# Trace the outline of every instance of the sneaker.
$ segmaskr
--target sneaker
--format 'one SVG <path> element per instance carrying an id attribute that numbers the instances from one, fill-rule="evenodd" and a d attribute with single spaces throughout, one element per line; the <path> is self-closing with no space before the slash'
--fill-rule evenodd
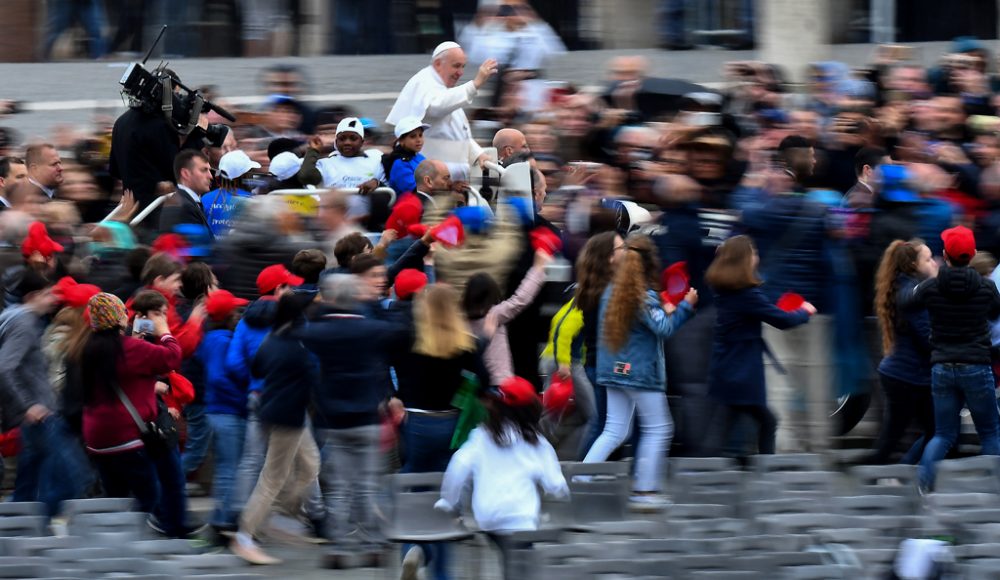
<path id="1" fill-rule="evenodd" d="M 664 496 L 658 494 L 644 493 L 633 493 L 629 500 L 629 507 L 632 511 L 643 512 L 658 512 L 667 509 L 674 503 Z"/>
<path id="2" fill-rule="evenodd" d="M 236 537 L 230 545 L 230 548 L 233 553 L 248 563 L 255 565 L 273 565 L 282 564 L 281 560 L 272 557 L 263 552 L 259 546 L 247 535 L 243 533 L 238 533 Z"/>
<path id="3" fill-rule="evenodd" d="M 402 570 L 400 580 L 418 580 L 418 575 L 424 564 L 424 554 L 422 548 L 418 546 L 414 546 L 407 551 L 402 563 Z"/>
<path id="4" fill-rule="evenodd" d="M 323 544 L 329 542 L 325 519 L 319 519 L 309 518 L 307 526 L 307 531 L 310 535 L 305 538 L 311 543 Z"/>

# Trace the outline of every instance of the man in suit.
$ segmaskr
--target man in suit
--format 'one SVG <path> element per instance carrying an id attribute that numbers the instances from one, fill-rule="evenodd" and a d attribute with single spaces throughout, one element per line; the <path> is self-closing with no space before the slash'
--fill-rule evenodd
<path id="1" fill-rule="evenodd" d="M 877 168 L 888 161 L 885 150 L 877 147 L 864 147 L 857 154 L 855 158 L 855 171 L 857 178 L 857 183 L 844 195 L 844 205 L 853 209 L 868 208 L 873 206 L 875 197 L 871 182 Z"/>
<path id="2" fill-rule="evenodd" d="M 208 222 L 201 203 L 201 196 L 211 190 L 212 178 L 211 167 L 207 156 L 199 150 L 184 149 L 176 157 L 174 163 L 174 171 L 177 182 L 177 190 L 165 204 L 160 216 L 159 229 L 161 233 L 172 233 L 179 224 L 193 224 L 204 227 L 211 234 Z"/>
<path id="3" fill-rule="evenodd" d="M 29 146 L 26 151 L 25 159 L 28 173 L 28 181 L 35 185 L 46 195 L 48 199 L 52 199 L 63 180 L 63 165 L 57 149 L 51 144 L 46 143 Z"/>

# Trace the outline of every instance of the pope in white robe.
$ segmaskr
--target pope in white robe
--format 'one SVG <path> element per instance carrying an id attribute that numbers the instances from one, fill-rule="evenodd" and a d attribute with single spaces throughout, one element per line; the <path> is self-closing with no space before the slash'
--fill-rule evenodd
<path id="1" fill-rule="evenodd" d="M 424 133 L 423 155 L 429 159 L 439 160 L 447 164 L 453 179 L 467 181 L 470 165 L 483 162 L 487 156 L 473 138 L 469 122 L 462 107 L 472 104 L 480 89 L 497 70 L 497 62 L 493 59 L 488 59 L 480 66 L 474 79 L 463 84 L 457 84 L 464 73 L 467 58 L 460 45 L 454 42 L 443 42 L 433 52 L 432 63 L 413 76 L 404 86 L 386 120 L 387 124 L 394 125 L 406 117 L 417 117 L 430 126 Z"/>

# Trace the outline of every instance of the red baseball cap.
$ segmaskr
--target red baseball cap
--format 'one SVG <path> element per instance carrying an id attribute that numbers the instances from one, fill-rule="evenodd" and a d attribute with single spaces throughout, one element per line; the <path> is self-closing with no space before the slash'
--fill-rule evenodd
<path id="1" fill-rule="evenodd" d="M 85 284 L 79 284 L 71 277 L 67 276 L 60 279 L 54 287 L 53 291 L 58 299 L 66 306 L 73 308 L 82 308 L 86 306 L 91 298 L 95 295 L 101 293 L 101 289 L 95 285 Z"/>
<path id="2" fill-rule="evenodd" d="M 499 388 L 502 400 L 510 406 L 525 406 L 537 401 L 539 397 L 533 384 L 521 377 L 513 376 L 502 382 Z"/>
<path id="3" fill-rule="evenodd" d="M 267 267 L 262 270 L 256 279 L 256 283 L 259 293 L 263 296 L 271 293 L 277 288 L 282 285 L 298 286 L 304 283 L 303 278 L 293 275 L 284 265 L 276 264 Z"/>
<path id="4" fill-rule="evenodd" d="M 956 226 L 942 232 L 941 237 L 944 243 L 944 249 L 949 258 L 964 261 L 970 260 L 976 253 L 976 245 L 973 232 L 964 226 Z"/>
<path id="5" fill-rule="evenodd" d="M 399 272 L 394 281 L 394 287 L 396 295 L 401 300 L 409 297 L 423 289 L 427 284 L 428 278 L 425 273 L 413 268 L 408 268 Z"/>
<path id="6" fill-rule="evenodd" d="M 227 290 L 216 290 L 208 295 L 205 305 L 206 312 L 213 321 L 220 321 L 225 319 L 229 316 L 238 308 L 249 304 L 248 300 L 236 297 Z"/>
<path id="7" fill-rule="evenodd" d="M 37 252 L 46 258 L 48 258 L 59 252 L 63 251 L 64 247 L 53 240 L 48 234 L 45 224 L 37 221 L 30 224 L 28 230 L 27 235 L 22 244 L 22 254 L 27 257 Z"/>

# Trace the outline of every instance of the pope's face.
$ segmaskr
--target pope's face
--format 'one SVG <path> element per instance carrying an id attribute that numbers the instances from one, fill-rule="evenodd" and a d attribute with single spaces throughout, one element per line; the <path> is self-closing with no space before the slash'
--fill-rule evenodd
<path id="1" fill-rule="evenodd" d="M 433 62 L 433 67 L 448 89 L 456 86 L 463 75 L 467 60 L 466 56 L 463 50 L 459 48 L 455 48 L 444 52 L 438 59 Z"/>

